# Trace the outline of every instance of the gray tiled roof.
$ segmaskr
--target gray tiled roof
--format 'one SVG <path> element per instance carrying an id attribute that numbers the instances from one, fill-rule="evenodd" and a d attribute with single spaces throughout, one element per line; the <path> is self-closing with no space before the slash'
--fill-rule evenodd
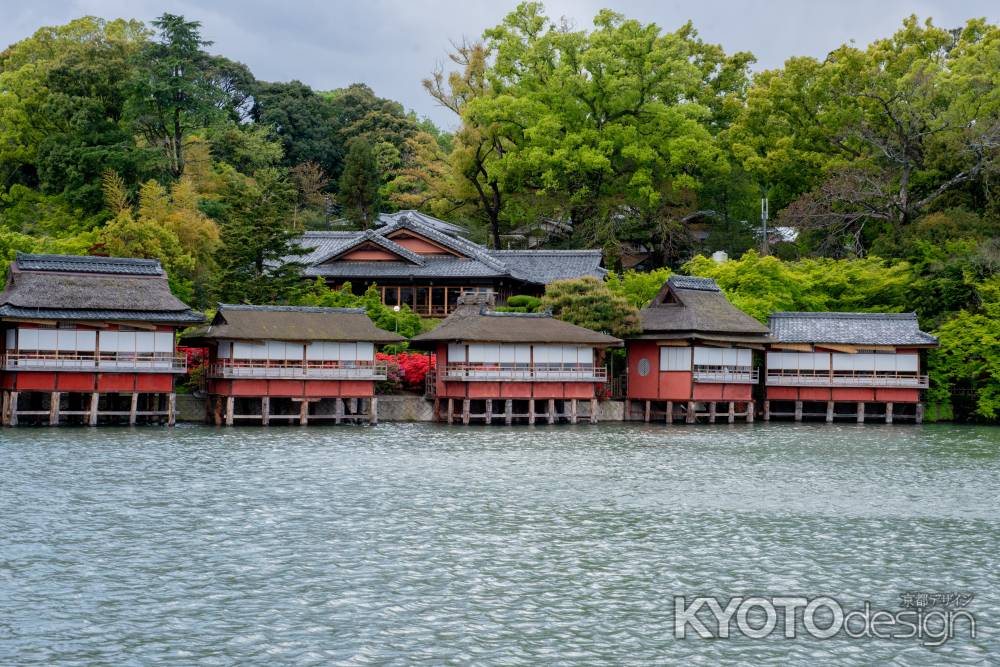
<path id="1" fill-rule="evenodd" d="M 383 213 L 379 215 L 376 223 L 378 226 L 395 224 L 400 217 L 408 217 L 414 219 L 423 224 L 431 227 L 438 231 L 451 235 L 465 235 L 469 231 L 465 228 L 436 218 L 411 209 L 412 210 L 404 210 L 393 213 Z"/>
<path id="2" fill-rule="evenodd" d="M 305 232 L 299 244 L 309 252 L 305 256 L 288 258 L 306 264 L 304 275 L 308 277 L 328 277 L 376 279 L 380 277 L 425 278 L 487 278 L 508 277 L 528 283 L 545 284 L 557 280 L 589 276 L 602 277 L 607 273 L 600 265 L 602 256 L 600 250 L 491 250 L 468 240 L 443 231 L 426 223 L 422 219 L 436 220 L 420 214 L 406 211 L 381 217 L 390 223 L 378 229 L 365 232 Z M 374 241 L 376 237 L 381 237 L 379 243 L 388 250 L 408 259 L 410 254 L 419 258 L 420 263 L 375 261 L 371 262 L 348 262 L 328 261 L 367 238 Z M 407 229 L 464 256 L 458 257 L 418 255 L 385 237 L 401 229 Z"/>
<path id="3" fill-rule="evenodd" d="M 0 317 L 60 320 L 105 321 L 135 321 L 173 323 L 197 323 L 204 322 L 205 318 L 200 314 L 191 310 L 179 311 L 94 310 L 88 309 L 68 309 L 20 307 L 7 304 L 0 306 Z"/>
<path id="4" fill-rule="evenodd" d="M 937 338 L 920 330 L 915 313 L 857 313 L 823 312 L 808 313 L 796 312 L 779 312 L 771 315 L 769 322 L 774 338 L 780 342 L 793 343 L 822 343 L 868 345 L 937 345 Z"/>
<path id="5" fill-rule="evenodd" d="M 420 255 L 384 237 L 378 232 L 371 230 L 367 230 L 352 238 L 348 242 L 315 261 L 319 264 L 365 243 L 373 243 L 392 253 L 418 265 L 422 265 L 424 261 Z"/>
<path id="6" fill-rule="evenodd" d="M 769 331 L 763 324 L 733 306 L 712 279 L 675 275 L 670 277 L 649 305 L 640 311 L 643 335 L 649 337 L 679 338 L 701 334 L 708 334 L 720 339 L 744 342 L 751 339 L 767 343 Z"/>
<path id="7" fill-rule="evenodd" d="M 18 253 L 16 257 L 17 268 L 22 271 L 53 271 L 83 273 L 96 273 L 142 275 L 163 275 L 164 271 L 158 260 L 149 259 L 59 255 Z"/>
<path id="8" fill-rule="evenodd" d="M 696 290 L 717 292 L 721 291 L 714 279 L 709 278 L 681 275 L 674 274 L 669 277 L 668 282 L 671 286 L 680 289 Z"/>

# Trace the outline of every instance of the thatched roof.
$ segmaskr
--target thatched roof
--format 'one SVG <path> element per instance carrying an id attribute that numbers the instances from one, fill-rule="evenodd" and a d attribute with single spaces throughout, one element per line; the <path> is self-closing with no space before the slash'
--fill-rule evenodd
<path id="1" fill-rule="evenodd" d="M 171 294 L 165 273 L 157 260 L 146 260 L 48 255 L 28 255 L 19 253 L 10 270 L 5 290 L 0 295 L 0 317 L 21 318 L 88 320 L 112 320 L 178 323 L 195 323 L 204 321 L 203 317 Z"/>
<path id="2" fill-rule="evenodd" d="M 377 328 L 362 308 L 334 308 L 219 304 L 217 314 L 209 325 L 189 333 L 184 338 L 189 344 L 201 340 L 258 340 L 368 342 L 384 344 L 401 342 L 405 339 L 397 334 Z"/>
<path id="3" fill-rule="evenodd" d="M 624 342 L 615 337 L 555 319 L 550 313 L 513 313 L 493 311 L 486 295 L 470 295 L 460 296 L 459 305 L 435 330 L 413 337 L 410 341 L 416 344 L 443 342 L 483 342 L 585 345 L 599 347 L 620 347 Z"/>
<path id="4" fill-rule="evenodd" d="M 712 279 L 683 276 L 671 276 L 649 306 L 641 310 L 642 338 L 700 338 L 722 342 L 769 342 L 769 329 L 758 321 L 734 307 Z"/>
<path id="5" fill-rule="evenodd" d="M 937 338 L 920 330 L 915 313 L 897 313 L 779 312 L 771 315 L 770 322 L 775 339 L 783 343 L 817 343 L 894 346 L 899 345 L 929 347 L 938 346 Z"/>

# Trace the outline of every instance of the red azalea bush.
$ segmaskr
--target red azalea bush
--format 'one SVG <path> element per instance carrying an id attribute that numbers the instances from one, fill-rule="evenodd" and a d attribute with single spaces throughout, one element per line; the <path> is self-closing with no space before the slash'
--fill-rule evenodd
<path id="1" fill-rule="evenodd" d="M 387 362 L 387 380 L 379 385 L 384 393 L 391 393 L 400 389 L 423 392 L 426 375 L 435 369 L 436 360 L 435 355 L 402 352 L 397 354 L 377 353 L 375 359 Z"/>

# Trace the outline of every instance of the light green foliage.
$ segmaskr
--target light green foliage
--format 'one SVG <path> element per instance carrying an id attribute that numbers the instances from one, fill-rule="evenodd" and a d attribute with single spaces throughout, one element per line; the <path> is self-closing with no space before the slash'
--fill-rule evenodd
<path id="1" fill-rule="evenodd" d="M 611 271 L 607 278 L 607 286 L 614 293 L 624 296 L 630 304 L 640 309 L 648 305 L 659 291 L 672 273 L 669 269 L 663 268 L 641 273 L 632 269 L 620 274 Z"/>
<path id="2" fill-rule="evenodd" d="M 382 304 L 379 290 L 375 285 L 371 285 L 362 296 L 354 295 L 350 283 L 345 283 L 339 290 L 330 289 L 322 279 L 318 278 L 294 298 L 295 305 L 302 305 L 326 307 L 338 307 L 365 308 L 368 315 L 378 327 L 388 331 L 398 332 L 402 336 L 409 338 L 423 332 L 421 319 L 417 314 L 413 313 L 407 305 L 403 305 L 398 312 Z"/>
<path id="3" fill-rule="evenodd" d="M 603 331 L 617 337 L 622 337 L 638 332 L 640 328 L 638 309 L 627 301 L 625 297 L 612 292 L 604 282 L 591 276 L 577 279 L 555 281 L 548 284 L 542 302 L 542 307 L 551 309 L 554 316 L 561 320 L 597 331 Z"/>

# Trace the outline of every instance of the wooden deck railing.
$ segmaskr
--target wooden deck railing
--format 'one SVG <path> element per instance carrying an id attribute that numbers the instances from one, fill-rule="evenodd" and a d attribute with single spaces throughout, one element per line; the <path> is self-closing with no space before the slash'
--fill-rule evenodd
<path id="1" fill-rule="evenodd" d="M 766 384 L 770 386 L 829 386 L 922 388 L 928 388 L 928 376 L 911 373 L 903 373 L 888 371 L 814 371 L 769 369 L 766 376 Z"/>
<path id="2" fill-rule="evenodd" d="M 757 384 L 759 377 L 759 370 L 755 368 L 735 366 L 695 365 L 693 369 L 693 378 L 694 382 L 709 383 L 740 384 Z"/>
<path id="3" fill-rule="evenodd" d="M 117 371 L 167 373 L 185 373 L 187 369 L 187 356 L 168 353 L 136 353 L 39 351 L 41 352 L 8 352 L 0 357 L 0 364 L 6 371 Z"/>
<path id="4" fill-rule="evenodd" d="M 387 366 L 385 361 L 356 361 L 352 362 L 336 361 L 290 360 L 283 361 L 267 360 L 220 360 L 209 367 L 209 376 L 215 378 L 337 379 L 352 380 L 386 380 Z"/>
<path id="5" fill-rule="evenodd" d="M 563 381 L 604 382 L 607 378 L 607 369 L 602 366 L 590 366 L 554 364 L 538 365 L 496 364 L 448 363 L 445 370 L 445 379 L 464 381 Z"/>

